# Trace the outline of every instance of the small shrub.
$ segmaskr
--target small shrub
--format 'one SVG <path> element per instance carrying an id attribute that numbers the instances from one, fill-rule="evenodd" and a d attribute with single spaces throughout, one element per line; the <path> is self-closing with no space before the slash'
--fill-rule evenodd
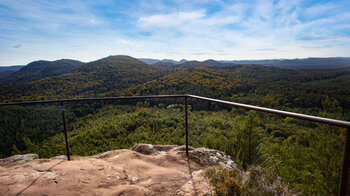
<path id="1" fill-rule="evenodd" d="M 232 169 L 217 167 L 209 168 L 206 170 L 206 174 L 209 178 L 215 189 L 217 195 L 229 195 L 231 196 L 246 195 L 293 195 L 288 188 L 288 186 L 282 182 L 281 178 L 270 172 L 265 171 L 260 167 L 250 166 L 247 171 L 242 171 L 236 168 Z"/>

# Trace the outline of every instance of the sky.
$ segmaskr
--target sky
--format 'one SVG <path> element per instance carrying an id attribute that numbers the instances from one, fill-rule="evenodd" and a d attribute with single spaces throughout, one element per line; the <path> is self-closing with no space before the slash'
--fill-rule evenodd
<path id="1" fill-rule="evenodd" d="M 204 60 L 208 59 L 225 60 L 268 59 L 290 59 L 297 58 L 350 56 L 350 1 L 296 0 L 258 0 L 254 1 L 222 0 L 101 0 L 0 0 L 0 66 L 11 65 L 24 65 L 36 60 L 43 60 L 72 59 L 88 62 L 112 55 L 127 55 L 138 58 Z"/>

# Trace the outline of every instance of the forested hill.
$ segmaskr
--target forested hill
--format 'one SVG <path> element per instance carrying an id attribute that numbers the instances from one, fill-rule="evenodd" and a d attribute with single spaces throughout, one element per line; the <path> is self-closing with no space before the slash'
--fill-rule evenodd
<path id="1" fill-rule="evenodd" d="M 52 62 L 42 61 L 33 62 L 13 74 L 11 80 L 15 83 L 9 84 L 4 83 L 0 85 L 0 102 L 48 99 L 82 97 L 120 96 L 133 95 L 167 94 L 188 93 L 258 105 L 277 108 L 320 108 L 325 97 L 337 100 L 346 111 L 350 109 L 350 68 L 344 68 L 328 70 L 307 70 L 287 69 L 257 65 L 244 65 L 220 62 L 213 60 L 208 60 L 204 62 L 192 61 L 187 61 L 172 67 L 162 67 L 155 65 L 150 65 L 128 56 L 110 56 L 105 58 L 84 64 L 78 61 L 62 60 Z M 57 69 L 59 62 L 66 62 L 65 70 Z"/>
<path id="2" fill-rule="evenodd" d="M 125 89 L 134 85 L 138 85 L 150 80 L 152 80 L 162 76 L 170 72 L 167 69 L 149 65 L 138 60 L 127 56 L 111 56 L 99 60 L 84 64 L 68 73 L 57 76 L 47 77 L 36 81 L 0 85 L 1 97 L 0 102 L 26 100 L 51 99 L 75 97 L 86 97 L 112 95 L 118 95 L 121 89 Z"/>
<path id="3" fill-rule="evenodd" d="M 85 63 L 79 61 L 67 59 L 60 59 L 62 60 L 50 61 L 43 61 L 45 60 L 36 61 L 32 62 L 13 73 L 2 79 L 2 82 L 7 83 L 16 83 L 33 81 L 41 79 L 46 77 L 62 75 L 62 74 L 67 73 L 79 67 Z"/>
<path id="4" fill-rule="evenodd" d="M 201 66 L 185 69 L 180 69 L 175 72 L 143 84 L 126 89 L 124 94 L 131 95 L 166 94 L 186 93 L 224 99 L 239 102 L 282 109 L 293 108 L 322 108 L 322 102 L 327 96 L 331 98 L 339 101 L 341 106 L 346 110 L 350 110 L 350 68 L 333 70 L 334 71 L 297 70 L 293 70 L 255 65 L 241 65 L 221 66 L 209 66 L 204 64 Z"/>

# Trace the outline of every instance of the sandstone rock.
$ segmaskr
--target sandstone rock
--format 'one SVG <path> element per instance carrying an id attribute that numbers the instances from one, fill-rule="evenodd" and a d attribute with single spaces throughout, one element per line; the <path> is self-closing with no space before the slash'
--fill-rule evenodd
<path id="1" fill-rule="evenodd" d="M 212 149 L 204 148 L 197 148 L 195 149 L 191 147 L 189 147 L 189 158 L 196 162 L 206 166 L 221 166 L 229 168 L 235 168 L 238 166 L 231 159 L 231 157 L 220 151 Z M 184 157 L 186 148 L 185 146 L 167 145 L 159 145 L 141 144 L 137 144 L 132 147 L 132 150 L 140 153 L 145 155 L 158 154 L 163 154 L 164 152 L 177 153 L 175 152 L 182 154 Z"/>
<path id="2" fill-rule="evenodd" d="M 160 152 L 162 151 L 167 152 L 178 146 L 174 145 L 161 145 L 143 144 L 137 144 L 130 148 L 134 151 L 138 152 L 142 154 L 148 155 Z"/>
<path id="3" fill-rule="evenodd" d="M 185 151 L 185 147 L 172 145 L 171 146 L 161 145 L 137 144 L 130 150 L 118 150 L 110 151 L 96 155 L 83 157 L 73 156 L 70 162 L 63 156 L 56 157 L 52 159 L 37 159 L 37 155 L 29 155 L 25 156 L 21 155 L 7 158 L 0 162 L 7 167 L 0 167 L 0 195 L 213 195 L 213 188 L 203 173 L 204 169 L 210 166 L 218 166 L 223 163 L 225 167 L 232 167 L 236 165 L 230 158 L 223 153 L 219 151 L 202 148 L 190 148 L 189 156 L 187 157 Z M 15 168 L 8 166 L 17 164 Z"/>
<path id="4" fill-rule="evenodd" d="M 36 154 L 25 154 L 23 155 L 16 155 L 0 160 L 0 166 L 5 167 L 10 167 L 14 165 L 19 165 L 28 162 L 32 161 L 39 158 L 40 157 Z"/>
<path id="5" fill-rule="evenodd" d="M 53 157 L 50 159 L 67 159 L 67 156 L 65 155 L 61 155 Z"/>
<path id="6" fill-rule="evenodd" d="M 205 175 L 203 170 L 199 170 L 192 173 L 192 179 L 194 180 L 191 180 L 184 184 L 174 195 L 179 196 L 192 196 L 190 195 L 202 196 L 215 195 L 215 192 L 211 184 L 210 184 L 208 179 Z"/>
<path id="7" fill-rule="evenodd" d="M 206 166 L 221 166 L 229 168 L 237 168 L 237 164 L 232 160 L 231 160 L 230 156 L 227 155 L 220 151 L 206 148 L 196 148 L 189 152 L 189 158 L 192 159 L 196 160 L 200 163 Z"/>

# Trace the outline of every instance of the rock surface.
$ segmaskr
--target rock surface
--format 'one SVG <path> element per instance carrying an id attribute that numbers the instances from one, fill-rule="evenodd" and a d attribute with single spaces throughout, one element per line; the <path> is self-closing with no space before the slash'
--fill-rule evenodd
<path id="1" fill-rule="evenodd" d="M 38 159 L 37 155 L 17 155 L 4 159 L 0 160 L 0 195 L 214 195 L 213 189 L 204 173 L 203 169 L 212 166 L 221 166 L 231 168 L 237 166 L 230 158 L 230 157 L 219 151 L 204 148 L 190 149 L 188 158 L 186 158 L 185 150 L 184 146 L 172 146 L 141 144 L 137 144 L 130 150 L 118 150 L 110 151 L 92 156 L 86 157 L 73 156 L 71 161 L 67 161 L 65 156 L 56 157 L 52 159 Z"/>
<path id="2" fill-rule="evenodd" d="M 26 154 L 24 155 L 16 155 L 0 160 L 0 166 L 5 167 L 10 167 L 14 165 L 17 165 L 32 161 L 32 160 L 37 159 L 40 157 L 36 154 Z"/>

